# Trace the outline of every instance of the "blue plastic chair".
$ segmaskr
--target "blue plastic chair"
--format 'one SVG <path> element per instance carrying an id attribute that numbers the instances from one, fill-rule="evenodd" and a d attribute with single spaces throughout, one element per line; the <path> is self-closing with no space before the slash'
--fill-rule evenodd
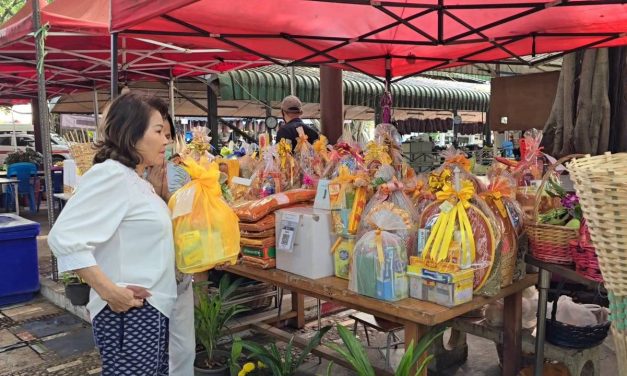
<path id="1" fill-rule="evenodd" d="M 18 192 L 19 196 L 27 196 L 31 213 L 36 214 L 37 210 L 35 198 L 35 191 L 32 179 L 37 176 L 37 167 L 34 163 L 22 162 L 20 163 L 15 163 L 8 166 L 7 175 L 8 178 L 16 178 L 18 181 Z M 14 186 L 10 184 L 7 189 L 7 193 L 5 196 L 5 206 L 10 210 L 16 206 L 13 205 L 20 204 L 14 202 L 15 193 L 13 192 Z"/>

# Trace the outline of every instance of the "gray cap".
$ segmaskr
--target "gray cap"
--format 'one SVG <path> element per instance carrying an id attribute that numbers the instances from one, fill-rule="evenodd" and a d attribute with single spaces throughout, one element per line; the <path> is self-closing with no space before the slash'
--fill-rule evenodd
<path id="1" fill-rule="evenodd" d="M 302 113 L 302 103 L 298 97 L 291 95 L 289 95 L 282 100 L 281 107 L 282 111 L 289 113 Z"/>

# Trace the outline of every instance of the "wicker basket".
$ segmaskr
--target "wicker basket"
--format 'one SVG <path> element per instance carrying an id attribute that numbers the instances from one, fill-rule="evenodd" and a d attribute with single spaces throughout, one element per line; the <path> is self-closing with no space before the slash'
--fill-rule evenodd
<path id="1" fill-rule="evenodd" d="M 93 159 L 96 153 L 96 149 L 95 149 L 93 144 L 89 142 L 85 143 L 76 143 L 70 144 L 69 149 L 70 153 L 76 164 L 79 175 L 82 175 L 93 166 Z"/>
<path id="2" fill-rule="evenodd" d="M 607 154 L 594 157 L 588 156 L 571 161 L 567 166 L 573 176 L 573 180 L 598 258 L 605 285 L 609 293 L 611 315 L 613 324 L 612 329 L 615 342 L 619 373 L 623 376 L 627 375 L 627 240 L 627 173 L 627 153 Z"/>
<path id="3" fill-rule="evenodd" d="M 578 154 L 573 154 L 560 159 L 554 164 L 549 167 L 536 194 L 536 201 L 532 220 L 537 222 L 529 222 L 525 224 L 525 229 L 529 237 L 530 247 L 530 251 L 533 257 L 543 262 L 566 265 L 569 265 L 573 263 L 570 247 L 570 241 L 579 239 L 578 230 L 556 225 L 537 223 L 542 193 L 551 173 L 560 165 L 566 161 L 575 158 L 583 156 Z"/>
<path id="4" fill-rule="evenodd" d="M 610 328 L 610 321 L 605 323 L 593 326 L 580 327 L 567 324 L 557 321 L 556 317 L 558 302 L 564 283 L 565 282 L 561 282 L 558 288 L 558 292 L 554 301 L 550 319 L 546 319 L 546 333 L 545 337 L 547 341 L 557 346 L 576 349 L 583 349 L 593 347 L 602 343 L 607 336 Z"/>

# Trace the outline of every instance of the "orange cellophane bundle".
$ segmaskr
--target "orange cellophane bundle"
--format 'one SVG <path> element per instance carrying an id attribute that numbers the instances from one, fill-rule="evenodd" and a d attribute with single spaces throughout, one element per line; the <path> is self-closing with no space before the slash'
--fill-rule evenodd
<path id="1" fill-rule="evenodd" d="M 233 211 L 222 198 L 222 191 L 218 180 L 220 174 L 217 163 L 205 161 L 199 164 L 193 158 L 187 158 L 184 162 L 184 168 L 189 174 L 192 180 L 176 192 L 169 201 L 169 207 L 172 212 L 174 237 L 177 267 L 183 273 L 193 273 L 205 271 L 219 264 L 236 262 L 239 251 L 239 242 L 240 234 L 237 217 Z"/>
<path id="2" fill-rule="evenodd" d="M 306 189 L 295 189 L 288 191 L 275 194 L 261 199 L 243 202 L 234 205 L 233 210 L 239 219 L 244 222 L 254 222 L 258 221 L 267 215 L 279 209 L 299 203 L 311 201 L 315 198 L 316 190 Z"/>
<path id="3" fill-rule="evenodd" d="M 276 259 L 272 258 L 268 259 L 264 259 L 250 256 L 242 256 L 241 261 L 243 265 L 255 267 L 262 269 L 272 269 L 276 267 Z"/>

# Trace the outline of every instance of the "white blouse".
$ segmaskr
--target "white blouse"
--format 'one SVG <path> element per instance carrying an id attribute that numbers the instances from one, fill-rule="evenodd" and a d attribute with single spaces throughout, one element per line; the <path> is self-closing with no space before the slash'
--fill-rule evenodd
<path id="1" fill-rule="evenodd" d="M 166 204 L 155 192 L 150 183 L 143 179 L 133 170 L 114 160 L 108 160 L 103 163 L 94 165 L 82 178 L 74 194 L 59 216 L 48 236 L 48 242 L 53 253 L 57 257 L 59 273 L 97 265 L 118 286 L 134 285 L 146 288 L 152 296 L 146 300 L 168 318 L 176 298 L 176 290 L 173 234 L 169 210 Z M 92 289 L 87 307 L 92 319 L 108 304 Z"/>

